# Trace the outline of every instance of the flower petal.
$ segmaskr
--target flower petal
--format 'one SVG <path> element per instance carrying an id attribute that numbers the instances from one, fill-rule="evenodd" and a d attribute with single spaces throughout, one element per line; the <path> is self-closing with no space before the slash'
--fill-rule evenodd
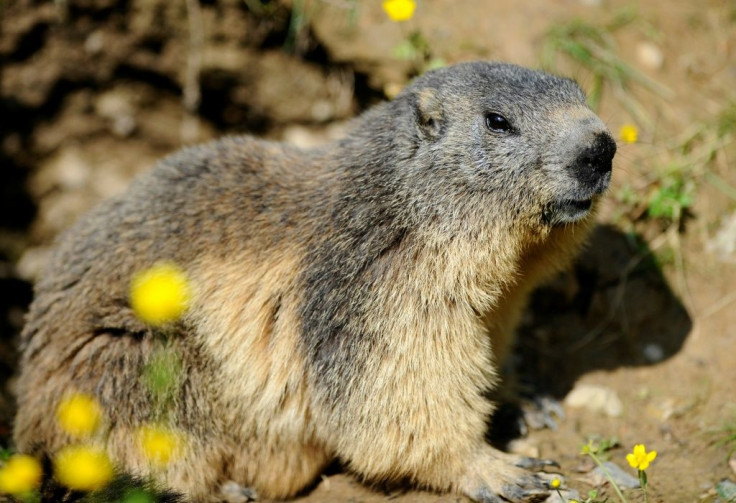
<path id="1" fill-rule="evenodd" d="M 626 459 L 632 468 L 636 468 L 638 467 L 638 463 L 636 458 L 634 454 L 630 453 L 626 455 Z"/>
<path id="2" fill-rule="evenodd" d="M 190 284 L 184 271 L 175 264 L 170 262 L 159 262 L 150 268 L 136 273 L 131 280 L 130 291 L 130 303 L 136 315 L 143 321 L 151 325 L 158 326 L 176 321 L 188 310 L 192 297 Z"/>
<path id="3" fill-rule="evenodd" d="M 28 455 L 20 454 L 15 454 L 8 459 L 0 469 L 0 495 L 5 493 L 19 495 L 32 491 L 40 485 L 42 476 L 42 470 L 41 465 L 37 459 Z"/>
<path id="4" fill-rule="evenodd" d="M 382 5 L 384 10 L 392 20 L 398 22 L 405 21 L 411 18 L 417 5 L 414 0 L 385 0 Z"/>
<path id="5" fill-rule="evenodd" d="M 98 448 L 79 445 L 71 445 L 63 448 L 58 452 L 54 461 L 54 473 L 57 480 L 71 489 L 83 491 L 91 491 L 100 489 L 108 484 L 114 475 L 114 469 L 111 461 L 106 452 Z"/>

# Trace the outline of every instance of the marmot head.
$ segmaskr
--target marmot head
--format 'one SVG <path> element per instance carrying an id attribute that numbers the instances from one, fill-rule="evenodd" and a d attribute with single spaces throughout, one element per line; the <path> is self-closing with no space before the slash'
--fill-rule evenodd
<path id="1" fill-rule="evenodd" d="M 423 190 L 423 197 L 451 197 L 456 205 L 460 199 L 477 212 L 479 205 L 489 210 L 491 218 L 504 218 L 549 227 L 586 220 L 597 198 L 609 185 L 616 144 L 604 124 L 586 105 L 584 93 L 574 81 L 510 64 L 476 62 L 462 64 L 429 72 L 416 80 L 397 98 L 397 102 L 412 109 L 414 148 L 413 176 L 421 176 L 431 188 Z"/>

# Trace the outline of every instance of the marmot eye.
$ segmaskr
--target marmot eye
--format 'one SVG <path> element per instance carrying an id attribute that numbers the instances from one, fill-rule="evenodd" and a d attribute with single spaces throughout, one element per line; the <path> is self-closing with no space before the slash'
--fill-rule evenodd
<path id="1" fill-rule="evenodd" d="M 496 113 L 490 113 L 486 115 L 486 125 L 491 131 L 498 132 L 509 132 L 513 130 L 511 125 L 506 118 Z"/>

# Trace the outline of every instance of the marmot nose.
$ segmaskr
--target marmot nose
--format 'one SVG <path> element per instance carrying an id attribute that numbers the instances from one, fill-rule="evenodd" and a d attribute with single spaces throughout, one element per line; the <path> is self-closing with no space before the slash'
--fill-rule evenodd
<path id="1" fill-rule="evenodd" d="M 583 178 L 587 178 L 593 176 L 600 176 L 610 172 L 612 169 L 612 160 L 616 152 L 616 143 L 608 132 L 597 133 L 593 142 L 580 153 L 575 163 L 576 169 Z"/>

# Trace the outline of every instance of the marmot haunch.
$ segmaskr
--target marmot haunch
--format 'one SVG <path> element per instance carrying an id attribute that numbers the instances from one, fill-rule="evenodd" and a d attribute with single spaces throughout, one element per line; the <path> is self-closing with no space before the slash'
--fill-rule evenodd
<path id="1" fill-rule="evenodd" d="M 161 260 L 174 262 L 186 271 L 195 292 L 190 309 L 169 331 L 168 343 L 180 353 L 182 374 L 168 421 L 186 437 L 189 449 L 160 474 L 167 485 L 194 500 L 207 500 L 228 479 L 267 497 L 287 498 L 309 486 L 331 460 L 338 458 L 361 479 L 370 482 L 408 481 L 418 487 L 460 493 L 478 501 L 522 500 L 546 492 L 544 481 L 529 470 L 542 464 L 493 449 L 483 438 L 494 407 L 489 398 L 529 292 L 541 281 L 568 264 L 588 234 L 597 202 L 609 184 L 616 145 L 602 121 L 586 106 L 584 93 L 574 81 L 508 64 L 475 62 L 438 69 L 418 78 L 391 102 L 380 104 L 355 119 L 347 137 L 324 147 L 306 150 L 247 137 L 230 137 L 175 153 L 132 183 L 125 194 L 103 204 L 63 235 L 38 285 L 22 337 L 22 358 L 14 439 L 21 450 L 51 455 L 69 440 L 59 429 L 52 411 L 68 390 L 93 394 L 109 417 L 105 448 L 122 468 L 145 476 L 149 468 L 131 432 L 152 418 L 153 399 L 140 376 L 155 347 L 155 331 L 134 317 L 127 294 L 132 274 Z"/>

